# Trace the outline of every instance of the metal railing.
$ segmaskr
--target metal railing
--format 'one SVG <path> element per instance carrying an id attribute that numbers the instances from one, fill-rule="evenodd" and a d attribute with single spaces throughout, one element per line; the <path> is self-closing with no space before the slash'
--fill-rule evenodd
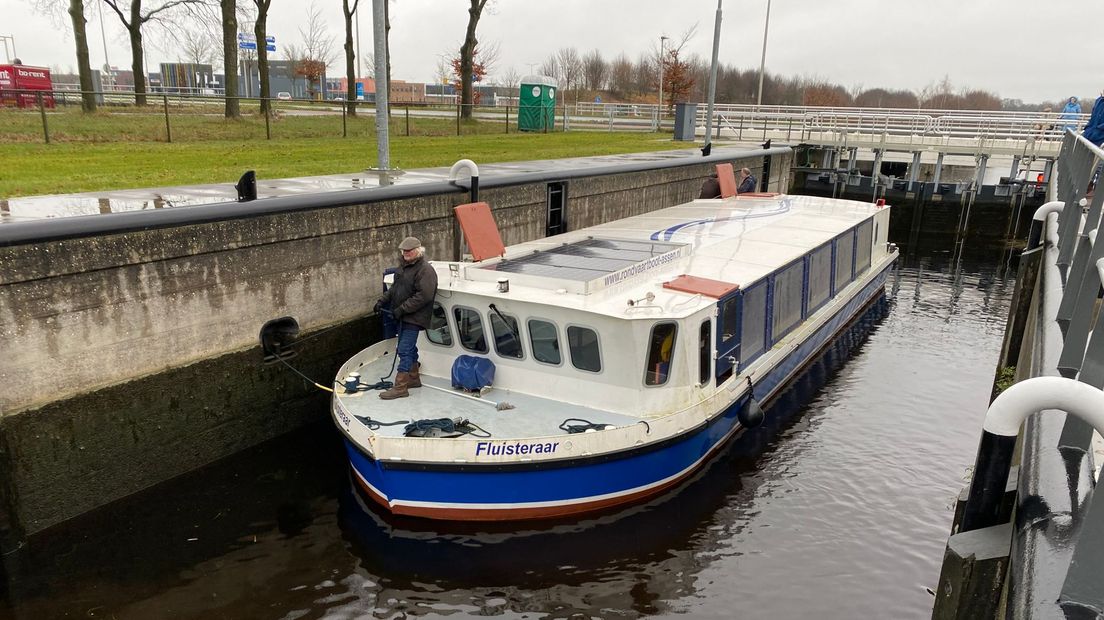
<path id="1" fill-rule="evenodd" d="M 1009 618 L 1064 617 L 1097 617 L 1104 608 L 1104 588 L 1100 587 L 1100 575 L 1104 573 L 1104 499 L 1095 502 L 1096 466 L 1093 449 L 1094 428 L 1104 430 L 1098 403 L 1104 398 L 1104 317 L 1098 303 L 1104 280 L 1104 243 L 1095 243 L 1104 204 L 1104 192 L 1094 192 L 1104 160 L 1104 151 L 1073 132 L 1065 133 L 1058 161 L 1052 201 L 1036 211 L 1027 249 L 1023 253 L 998 372 L 1014 371 L 1018 382 L 994 400 L 987 418 L 968 497 L 961 506 L 952 529 L 933 618 L 992 617 L 1001 606 Z M 989 536 L 997 542 L 1007 534 L 1007 560 L 996 559 L 997 572 L 975 568 L 981 564 L 976 556 L 966 579 L 947 558 L 959 557 L 971 547 L 969 541 Z M 1012 515 L 1004 499 L 1022 415 L 1042 409 L 1040 414 L 1028 416 L 1018 439 L 1020 455 Z"/>

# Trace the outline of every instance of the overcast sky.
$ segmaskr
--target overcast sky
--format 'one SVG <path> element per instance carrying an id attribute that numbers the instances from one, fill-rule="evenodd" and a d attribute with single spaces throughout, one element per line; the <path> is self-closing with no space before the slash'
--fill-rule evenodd
<path id="1" fill-rule="evenodd" d="M 1104 49 L 1097 27 L 1104 22 L 1103 0 L 772 0 L 766 60 L 767 73 L 824 78 L 851 88 L 855 86 L 918 90 L 947 76 L 955 87 L 979 88 L 1028 102 L 1063 99 L 1069 96 L 1096 97 L 1104 86 Z M 707 60 L 711 54 L 716 0 L 490 0 L 479 25 L 478 37 L 482 44 L 499 44 L 499 59 L 489 79 L 511 67 L 524 76 L 560 47 L 574 47 L 581 53 L 597 48 L 608 61 L 622 52 L 635 60 L 641 53 L 657 49 L 661 35 L 677 38 L 696 24 L 697 32 L 684 49 Z M 432 82 L 439 57 L 454 54 L 464 39 L 468 0 L 391 0 L 392 74 L 395 79 Z M 0 35 L 13 34 L 17 52 L 26 64 L 75 67 L 72 32 L 33 10 L 34 0 L 0 0 Z M 719 58 L 727 64 L 749 69 L 759 67 L 767 0 L 725 0 Z M 298 42 L 309 3 L 299 0 L 275 0 L 270 14 L 269 33 L 276 36 L 279 59 L 282 44 Z M 108 11 L 104 15 L 110 64 L 129 69 L 129 50 L 119 19 Z M 343 34 L 341 0 L 316 1 L 329 26 L 338 60 L 331 64 L 330 75 L 343 73 L 340 55 Z M 97 0 L 85 0 L 89 21 L 89 41 L 93 67 L 104 64 Z M 361 48 L 366 55 L 372 47 L 371 0 L 362 0 Z M 150 64 L 181 59 L 178 51 L 151 48 L 146 51 Z"/>

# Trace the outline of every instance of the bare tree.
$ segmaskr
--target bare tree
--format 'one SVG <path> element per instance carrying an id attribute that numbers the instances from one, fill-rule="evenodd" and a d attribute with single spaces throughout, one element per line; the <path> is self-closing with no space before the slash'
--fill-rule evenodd
<path id="1" fill-rule="evenodd" d="M 70 23 L 73 29 L 78 67 L 77 71 L 80 83 L 82 112 L 95 112 L 97 105 L 93 88 L 92 73 L 89 56 L 83 0 L 35 0 L 33 6 L 35 10 L 47 16 L 57 27 L 64 27 L 66 23 Z M 74 72 L 70 66 L 69 73 Z"/>
<path id="2" fill-rule="evenodd" d="M 450 60 L 445 54 L 440 54 L 438 58 L 434 71 L 434 77 L 437 84 L 448 84 L 453 74 L 452 67 Z"/>
<path id="3" fill-rule="evenodd" d="M 610 88 L 617 96 L 623 97 L 627 95 L 632 88 L 633 82 L 633 64 L 623 52 L 610 64 L 609 76 Z"/>
<path id="4" fill-rule="evenodd" d="M 236 0 L 220 0 L 223 51 L 224 79 L 224 118 L 240 118 L 240 103 L 238 99 L 238 74 L 237 70 L 238 60 L 238 47 L 237 34 L 238 28 Z M 264 46 L 266 42 L 262 40 L 258 42 L 258 46 Z"/>
<path id="5" fill-rule="evenodd" d="M 608 70 L 608 66 L 598 50 L 594 49 L 587 53 L 582 60 L 587 90 L 601 90 L 605 86 Z"/>
<path id="6" fill-rule="evenodd" d="M 539 69 L 540 75 L 550 77 L 558 80 L 560 77 L 560 69 L 556 54 L 550 54 L 540 66 Z"/>
<path id="7" fill-rule="evenodd" d="M 93 90 L 93 86 L 85 24 L 83 0 L 71 0 L 68 11 L 72 21 L 76 48 L 81 95 L 82 107 L 82 112 L 96 112 L 96 99 Z"/>
<path id="8" fill-rule="evenodd" d="M 254 33 L 257 43 L 257 56 L 259 81 L 260 111 L 262 115 L 267 115 L 272 107 L 269 98 L 271 97 L 267 47 L 267 17 L 272 0 L 252 0 L 256 10 L 256 20 L 254 26 Z"/>
<path id="9" fill-rule="evenodd" d="M 557 63 L 559 68 L 562 80 L 560 85 L 561 91 L 574 90 L 577 102 L 579 83 L 583 74 L 583 65 L 575 48 L 562 48 L 556 52 Z"/>
<path id="10" fill-rule="evenodd" d="M 353 36 L 353 18 L 358 8 L 359 0 L 354 0 L 350 6 L 350 0 L 342 0 L 345 29 L 345 41 L 344 45 L 346 68 L 347 87 L 345 96 L 348 115 L 356 116 L 356 81 L 355 50 Z"/>
<path id="11" fill-rule="evenodd" d="M 474 58 L 478 42 L 476 35 L 477 24 L 488 0 L 470 0 L 469 17 L 464 41 L 460 49 L 461 111 L 461 116 L 466 119 L 472 118 L 473 104 L 473 86 L 472 82 Z"/>
<path id="12" fill-rule="evenodd" d="M 328 33 L 327 26 L 315 2 L 312 2 L 308 10 L 305 28 L 299 28 L 299 33 L 303 42 L 303 56 L 297 64 L 296 72 L 308 80 L 308 91 L 312 97 L 317 96 L 321 93 L 325 70 L 334 57 L 333 46 L 333 39 Z"/>
<path id="13" fill-rule="evenodd" d="M 109 7 L 114 10 L 127 31 L 129 36 L 132 58 L 132 68 L 134 83 L 135 105 L 143 105 L 147 104 L 144 60 L 142 43 L 143 39 L 142 29 L 148 22 L 160 20 L 176 7 L 187 5 L 197 4 L 203 0 L 170 0 L 158 2 L 153 8 L 142 9 L 142 0 L 130 0 L 129 6 L 122 5 L 125 0 L 103 0 Z"/>
<path id="14" fill-rule="evenodd" d="M 210 31 L 206 30 L 203 26 L 189 25 L 182 25 L 175 34 L 182 57 L 185 62 L 196 64 L 210 64 L 214 65 L 218 58 L 215 38 Z"/>
<path id="15" fill-rule="evenodd" d="M 498 80 L 500 85 L 511 88 L 517 87 L 520 82 L 521 77 L 516 69 L 512 66 L 510 66 L 501 73 Z"/>

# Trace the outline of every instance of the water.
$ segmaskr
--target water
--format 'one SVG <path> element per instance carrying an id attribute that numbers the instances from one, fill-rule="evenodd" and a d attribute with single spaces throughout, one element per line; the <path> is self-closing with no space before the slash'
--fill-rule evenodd
<path id="1" fill-rule="evenodd" d="M 620 618 L 688 616 L 698 618 L 927 618 L 955 501 L 974 457 L 1012 289 L 1006 254 L 999 250 L 961 257 L 942 247 L 906 252 L 887 284 L 887 298 L 863 317 L 869 335 L 848 332 L 767 411 L 772 421 L 715 460 L 704 473 L 649 504 L 586 520 L 516 530 L 475 526 L 446 528 L 413 520 L 383 519 L 352 490 L 337 435 L 326 423 L 254 450 L 101 511 L 32 541 L 21 553 L 12 590 L 13 608 L 0 607 L 0 618 L 374 618 L 502 616 L 509 618 Z"/>

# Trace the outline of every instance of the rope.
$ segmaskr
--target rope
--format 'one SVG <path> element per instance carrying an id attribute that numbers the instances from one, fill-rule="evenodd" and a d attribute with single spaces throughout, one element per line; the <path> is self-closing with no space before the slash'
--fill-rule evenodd
<path id="1" fill-rule="evenodd" d="M 587 420 L 578 418 L 568 418 L 561 423 L 558 428 L 570 434 L 581 433 L 591 430 L 603 430 L 612 425 L 601 423 L 593 423 Z"/>
<path id="2" fill-rule="evenodd" d="M 302 378 L 309 383 L 318 388 L 328 392 L 333 393 L 333 389 L 322 385 L 314 381 L 292 366 L 285 360 L 281 357 L 277 357 L 278 360 Z"/>
<path id="3" fill-rule="evenodd" d="M 354 415 L 355 418 L 371 430 L 377 430 L 382 427 L 387 426 L 396 426 L 402 424 L 408 424 L 409 420 L 403 420 L 387 423 L 374 420 L 371 417 Z"/>
<path id="4" fill-rule="evenodd" d="M 403 435 L 409 437 L 424 437 L 430 432 L 436 430 L 442 435 L 457 434 L 456 436 L 468 434 L 482 438 L 491 437 L 491 434 L 477 425 L 463 418 L 439 418 L 437 419 L 426 419 L 416 420 L 408 423 L 404 429 Z"/>

